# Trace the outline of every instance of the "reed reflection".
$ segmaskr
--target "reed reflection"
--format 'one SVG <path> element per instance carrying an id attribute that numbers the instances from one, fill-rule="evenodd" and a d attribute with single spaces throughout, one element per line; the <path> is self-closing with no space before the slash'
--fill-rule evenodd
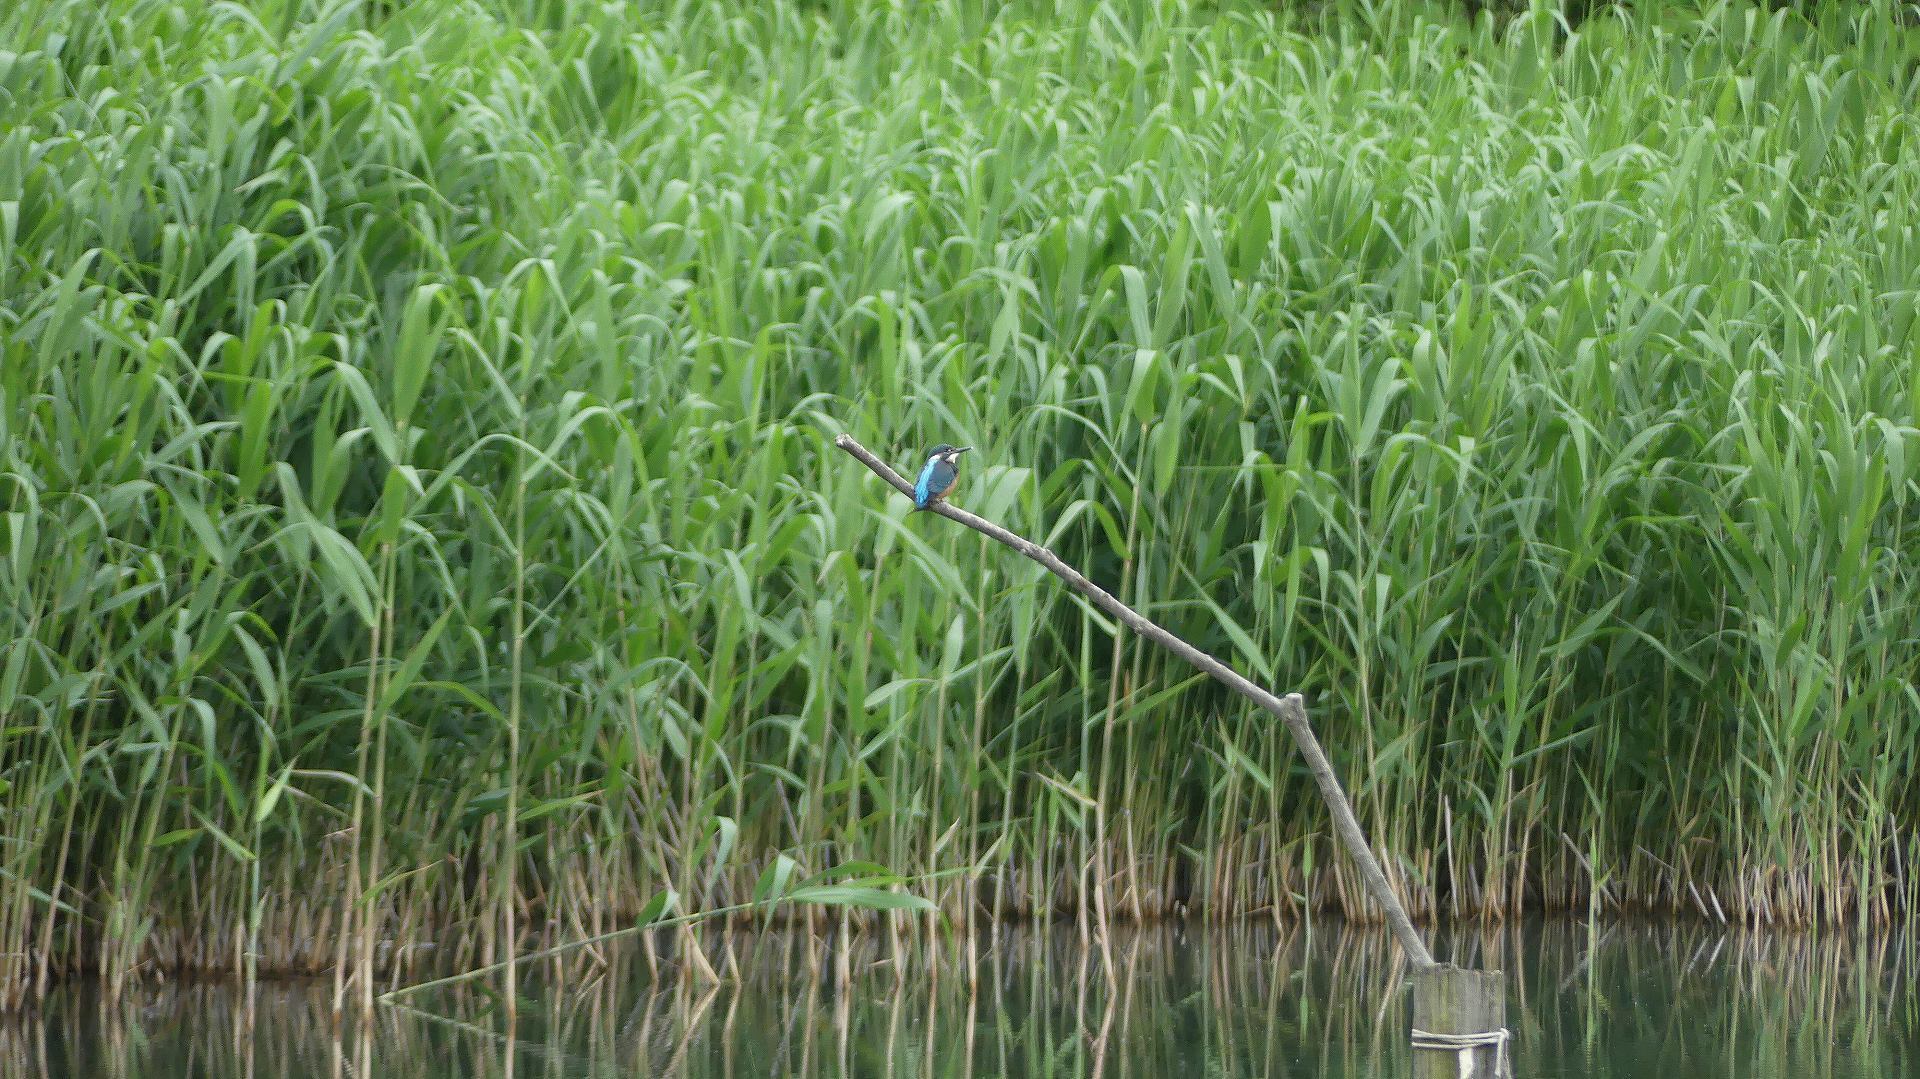
<path id="1" fill-rule="evenodd" d="M 117 1005 L 81 991 L 54 995 L 41 1016 L 0 1026 L 0 1077 L 200 1075 L 214 1077 L 450 1074 L 483 1077 L 654 1075 L 706 1079 L 789 1076 L 979 1079 L 1008 1076 L 1406 1076 L 1406 1013 L 1397 954 L 1384 934 L 1367 929 L 1260 926 L 1115 930 L 1108 958 L 1069 928 L 1003 928 L 976 936 L 868 933 L 844 939 L 797 930 L 736 934 L 719 946 L 721 983 L 682 975 L 670 945 L 578 954 L 529 965 L 514 1037 L 504 1036 L 500 1000 L 469 989 L 423 994 L 417 1011 L 381 1007 L 370 1022 L 336 1025 L 324 981 L 261 983 L 251 998 L 239 983 L 170 985 Z M 1498 930 L 1461 929 L 1437 935 L 1438 954 L 1508 972 L 1520 1076 L 1897 1076 L 1920 1049 L 1920 1006 L 1912 989 L 1917 949 L 1913 937 L 1740 933 L 1698 926 L 1548 924 Z"/>

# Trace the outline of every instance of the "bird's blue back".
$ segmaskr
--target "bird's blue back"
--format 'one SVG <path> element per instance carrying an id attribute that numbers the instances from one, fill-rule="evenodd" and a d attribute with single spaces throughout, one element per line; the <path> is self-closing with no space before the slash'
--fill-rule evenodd
<path id="1" fill-rule="evenodd" d="M 953 484 L 956 474 L 955 466 L 944 459 L 931 458 L 920 472 L 915 489 L 915 503 L 918 508 L 925 509 L 933 499 L 945 493 Z"/>

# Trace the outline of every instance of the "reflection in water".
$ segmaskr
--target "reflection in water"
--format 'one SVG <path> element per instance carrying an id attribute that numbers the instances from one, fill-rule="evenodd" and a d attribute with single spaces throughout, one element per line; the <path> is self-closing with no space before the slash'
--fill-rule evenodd
<path id="1" fill-rule="evenodd" d="M 226 983 L 163 987 L 131 1002 L 107 1003 L 77 985 L 54 996 L 39 1016 L 0 1023 L 0 1076 L 275 1076 L 451 1075 L 541 1077 L 617 1075 L 959 1077 L 1042 1076 L 1405 1076 L 1407 1012 L 1395 950 L 1377 930 L 1165 927 L 1115 933 L 1112 978 L 1073 929 L 1013 929 L 919 948 L 871 933 L 850 944 L 853 980 L 844 991 L 835 984 L 833 947 L 795 932 L 736 933 L 719 943 L 715 966 L 739 975 L 718 987 L 655 977 L 639 949 L 539 962 L 528 973 L 516 1039 L 498 1035 L 497 999 L 471 988 L 424 994 L 414 1001 L 432 1015 L 390 1008 L 334 1037 L 330 995 L 322 982 L 262 984 L 250 1013 L 243 988 Z M 1914 993 L 1915 939 L 1733 933 L 1696 926 L 1586 928 L 1552 922 L 1513 930 L 1443 934 L 1437 954 L 1514 973 L 1509 1009 L 1519 1076 L 1904 1076 L 1920 1052 L 1920 1006 Z"/>

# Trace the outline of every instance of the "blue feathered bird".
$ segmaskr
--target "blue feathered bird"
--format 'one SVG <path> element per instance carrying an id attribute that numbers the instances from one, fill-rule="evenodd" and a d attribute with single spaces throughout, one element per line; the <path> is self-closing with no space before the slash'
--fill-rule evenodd
<path id="1" fill-rule="evenodd" d="M 971 447 L 956 447 L 946 444 L 938 444 L 929 451 L 925 464 L 920 472 L 915 486 L 914 501 L 917 510 L 926 510 L 936 503 L 945 500 L 955 487 L 958 479 L 957 459 L 959 455 L 970 451 Z"/>

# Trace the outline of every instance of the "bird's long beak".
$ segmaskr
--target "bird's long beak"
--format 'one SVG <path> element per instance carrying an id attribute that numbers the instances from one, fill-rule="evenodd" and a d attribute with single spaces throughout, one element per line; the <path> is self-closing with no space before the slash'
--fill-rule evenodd
<path id="1" fill-rule="evenodd" d="M 950 456 L 955 456 L 970 451 L 973 447 L 961 447 L 950 451 Z"/>

